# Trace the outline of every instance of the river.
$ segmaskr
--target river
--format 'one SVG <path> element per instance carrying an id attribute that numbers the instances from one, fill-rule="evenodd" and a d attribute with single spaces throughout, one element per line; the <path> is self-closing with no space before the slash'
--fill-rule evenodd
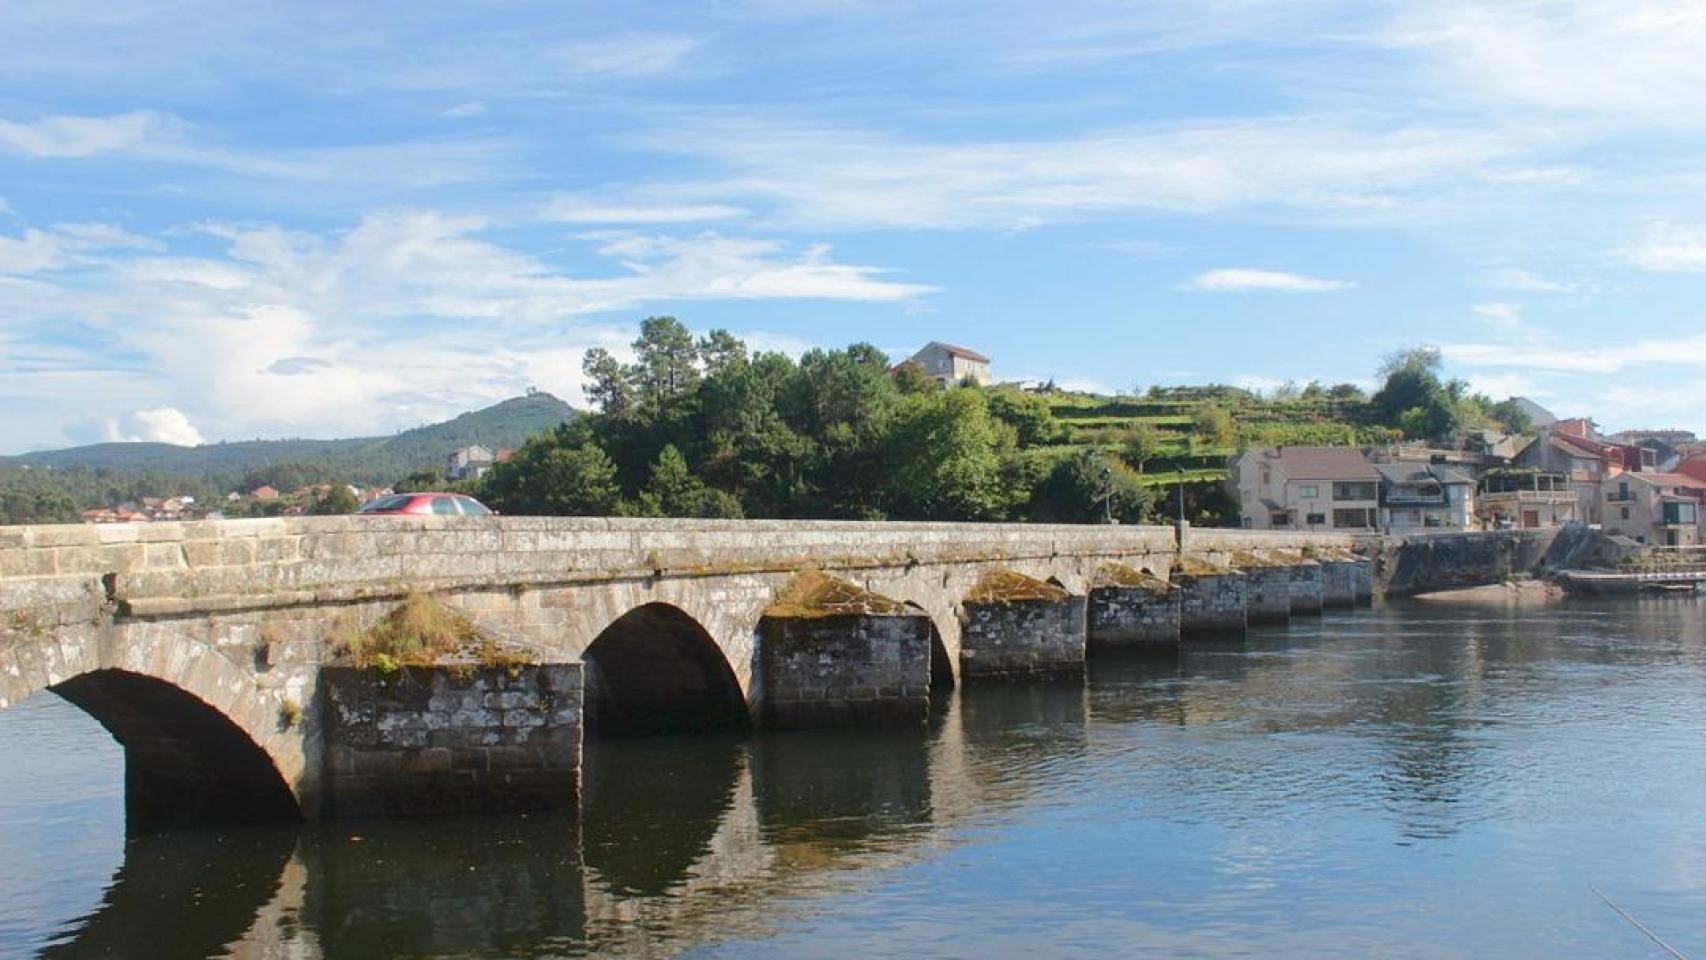
<path id="1" fill-rule="evenodd" d="M 1189 645 L 1176 657 L 1094 661 L 1086 683 L 980 685 L 945 699 L 927 731 L 669 738 L 589 743 L 583 815 L 337 823 L 318 827 L 122 836 L 122 756 L 101 727 L 45 692 L 0 714 L 0 957 L 272 958 L 685 956 L 692 957 L 1648 957 L 1665 955 L 1593 892 L 1598 889 L 1685 954 L 1706 959 L 1706 600 L 1661 598 L 1516 609 L 1402 606 L 1306 619 L 1235 644 Z"/>

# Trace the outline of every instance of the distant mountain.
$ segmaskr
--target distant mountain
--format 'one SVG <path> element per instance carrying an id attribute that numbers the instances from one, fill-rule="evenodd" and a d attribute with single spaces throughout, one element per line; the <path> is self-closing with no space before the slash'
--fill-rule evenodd
<path id="1" fill-rule="evenodd" d="M 321 466 L 338 479 L 353 482 L 390 482 L 418 470 L 443 470 L 448 454 L 464 446 L 480 444 L 493 449 L 517 447 L 529 437 L 577 416 L 577 411 L 552 394 L 537 392 L 455 417 L 449 421 L 415 428 L 390 436 L 329 440 L 290 439 L 228 442 L 189 447 L 160 443 L 105 443 L 0 458 L 0 467 L 86 468 L 227 479 L 284 463 Z"/>

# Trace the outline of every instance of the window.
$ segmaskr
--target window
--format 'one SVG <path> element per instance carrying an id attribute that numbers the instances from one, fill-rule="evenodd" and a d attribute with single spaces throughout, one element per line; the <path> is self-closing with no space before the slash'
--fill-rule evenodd
<path id="1" fill-rule="evenodd" d="M 1630 519 L 1630 508 L 1626 506 L 1620 509 L 1621 519 L 1626 520 Z"/>
<path id="2" fill-rule="evenodd" d="M 1289 512 L 1276 512 L 1271 512 L 1270 519 L 1270 527 L 1289 527 L 1291 524 L 1291 518 Z"/>
<path id="3" fill-rule="evenodd" d="M 432 511 L 434 515 L 440 515 L 455 516 L 459 515 L 455 498 L 442 496 L 433 498 Z"/>
<path id="4" fill-rule="evenodd" d="M 1301 498 L 1313 499 L 1319 497 L 1319 489 L 1317 485 L 1302 485 L 1298 487 L 1297 496 Z"/>
<path id="5" fill-rule="evenodd" d="M 1373 511 L 1365 509 L 1338 509 L 1333 511 L 1333 527 L 1338 528 L 1352 528 L 1363 529 L 1371 526 L 1370 517 Z"/>
<path id="6" fill-rule="evenodd" d="M 1377 498 L 1376 484 L 1372 482 L 1341 482 L 1333 484 L 1333 499 L 1340 501 L 1365 500 L 1373 500 Z"/>
<path id="7" fill-rule="evenodd" d="M 491 511 L 481 504 L 471 498 L 462 497 L 456 499 L 463 515 L 481 517 L 491 515 Z"/>
<path id="8" fill-rule="evenodd" d="M 399 510 L 405 508 L 413 498 L 411 495 L 403 494 L 383 497 L 372 501 L 360 508 L 359 513 L 371 513 L 381 511 Z"/>
<path id="9" fill-rule="evenodd" d="M 1326 518 L 1324 514 L 1320 513 L 1311 513 L 1307 515 L 1307 525 L 1312 526 L 1324 526 L 1326 522 Z"/>

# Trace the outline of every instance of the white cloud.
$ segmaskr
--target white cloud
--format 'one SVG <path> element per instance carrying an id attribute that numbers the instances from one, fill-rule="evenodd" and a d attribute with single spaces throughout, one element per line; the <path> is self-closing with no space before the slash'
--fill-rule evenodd
<path id="1" fill-rule="evenodd" d="M 1521 374 L 1477 372 L 1471 374 L 1465 378 L 1473 391 L 1484 394 L 1496 400 L 1519 396 L 1539 400 L 1555 396 L 1555 391 L 1542 385 L 1532 378 Z"/>
<path id="2" fill-rule="evenodd" d="M 52 116 L 30 123 L 0 120 L 0 149 L 29 157 L 49 159 L 81 158 L 104 154 L 127 152 L 175 134 L 179 123 L 173 118 L 147 111 L 137 111 L 108 117 Z"/>
<path id="3" fill-rule="evenodd" d="M 1202 272 L 1191 278 L 1185 285 L 1186 289 L 1209 292 L 1277 291 L 1284 292 L 1321 292 L 1347 289 L 1355 286 L 1354 282 L 1325 279 L 1278 271 L 1244 268 L 1224 268 Z"/>
<path id="4" fill-rule="evenodd" d="M 701 40 L 688 36 L 634 34 L 573 43 L 558 47 L 552 57 L 571 74 L 593 77 L 632 78 L 650 78 L 674 73 L 682 67 L 690 54 L 702 44 Z"/>
<path id="5" fill-rule="evenodd" d="M 1471 310 L 1476 313 L 1491 320 L 1501 322 L 1506 325 L 1520 323 L 1521 315 L 1521 309 L 1519 305 L 1506 302 L 1486 302 L 1472 305 Z"/>
<path id="6" fill-rule="evenodd" d="M 358 145 L 248 149 L 225 147 L 198 137 L 189 124 L 171 115 L 141 111 L 104 117 L 61 115 L 26 124 L 0 120 L 0 150 L 36 159 L 82 159 L 106 156 L 217 171 L 266 180 L 341 181 L 372 185 L 418 188 L 489 179 L 509 167 L 517 145 L 497 139 L 435 139 Z"/>
<path id="7" fill-rule="evenodd" d="M 132 234 L 117 225 L 97 223 L 70 223 L 55 225 L 47 229 L 27 229 L 18 237 L 0 236 L 0 274 L 24 275 L 59 269 L 87 262 L 86 254 L 96 251 L 118 249 L 153 250 L 162 248 L 158 241 Z"/>
<path id="8" fill-rule="evenodd" d="M 422 210 L 373 213 L 349 229 L 331 234 L 215 223 L 170 237 L 186 247 L 205 248 L 210 237 L 223 248 L 215 254 L 144 255 L 103 247 L 83 260 L 73 283 L 60 284 L 51 272 L 6 289 L 14 341 L 28 344 L 71 318 L 95 345 L 48 355 L 0 342 L 0 391 L 48 404 L 66 422 L 102 418 L 83 386 L 122 360 L 133 380 L 115 383 L 103 409 L 138 406 L 143 410 L 102 431 L 121 439 L 188 438 L 191 429 L 157 410 L 182 411 L 208 436 L 350 435 L 425 422 L 539 386 L 579 402 L 580 355 L 589 346 L 621 347 L 633 331 L 589 316 L 659 301 L 719 299 L 831 299 L 905 304 L 934 288 L 892 278 L 881 268 L 838 262 L 826 246 L 807 247 L 707 233 L 676 237 L 614 232 L 597 239 L 594 251 L 612 263 L 604 272 L 572 276 L 551 263 L 484 237 L 485 221 Z M 54 228 L 65 243 L 128 243 L 131 235 L 75 226 Z M 45 441 L 41 424 L 11 423 L 0 430 L 24 443 Z M 793 350 L 798 342 L 773 336 L 756 346 Z"/>
<path id="9" fill-rule="evenodd" d="M 1524 292 L 1569 294 L 1578 292 L 1580 288 L 1577 284 L 1560 281 L 1520 268 L 1500 268 L 1487 274 L 1484 281 L 1488 287 Z"/>
<path id="10" fill-rule="evenodd" d="M 1235 377 L 1233 383 L 1236 387 L 1258 393 L 1271 393 L 1286 385 L 1286 381 L 1267 376 L 1250 374 L 1243 374 Z"/>
<path id="11" fill-rule="evenodd" d="M 1435 92 L 1448 89 L 1464 98 L 1562 112 L 1596 114 L 1621 124 L 1634 118 L 1667 126 L 1706 123 L 1706 104 L 1698 94 L 1706 84 L 1706 60 L 1699 53 L 1706 44 L 1706 8 L 1695 0 L 1539 0 L 1523 3 L 1441 0 L 1425 4 L 1405 5 L 1396 23 L 1384 34 L 1385 43 L 1427 54 L 1436 70 Z"/>
<path id="12" fill-rule="evenodd" d="M 1555 346 L 1472 343 L 1443 344 L 1441 351 L 1445 359 L 1468 365 L 1603 374 L 1618 373 L 1638 365 L 1653 365 L 1699 367 L 1706 372 L 1706 335 L 1665 339 L 1641 339 L 1621 345 L 1596 347 L 1561 344 Z"/>
<path id="13" fill-rule="evenodd" d="M 713 162 L 725 171 L 702 179 L 647 187 L 650 196 L 686 203 L 769 202 L 785 220 L 816 227 L 938 229 L 985 227 L 1028 229 L 1042 224 L 1149 210 L 1202 213 L 1241 209 L 1283 209 L 1339 219 L 1413 220 L 1418 210 L 1472 188 L 1467 182 L 1475 172 L 1533 151 L 1533 139 L 1515 124 L 1497 129 L 1366 125 L 1329 117 L 1283 117 L 1111 129 L 1062 138 L 1025 141 L 912 141 L 856 129 L 788 127 L 744 121 L 672 123 L 638 139 L 639 145 L 663 153 L 682 153 Z"/>
<path id="14" fill-rule="evenodd" d="M 488 108 L 484 101 L 476 100 L 462 103 L 442 111 L 440 116 L 455 119 L 474 117 L 484 114 Z"/>
<path id="15" fill-rule="evenodd" d="M 1686 226 L 1660 221 L 1647 224 L 1642 239 L 1637 244 L 1622 251 L 1623 257 L 1631 264 L 1645 270 L 1656 272 L 1706 272 L 1706 227 Z"/>
<path id="16" fill-rule="evenodd" d="M 184 413 L 174 408 L 163 406 L 155 408 L 136 410 L 121 420 L 108 422 L 106 439 L 110 441 L 129 442 L 157 442 L 185 446 L 197 446 L 205 442 L 201 434 L 192 424 Z"/>
<path id="17" fill-rule="evenodd" d="M 542 219 L 557 222 L 593 224 L 650 224 L 691 223 L 724 220 L 742 216 L 747 212 L 739 207 L 723 204 L 681 204 L 601 203 L 573 196 L 560 196 L 550 199 L 541 214 Z"/>

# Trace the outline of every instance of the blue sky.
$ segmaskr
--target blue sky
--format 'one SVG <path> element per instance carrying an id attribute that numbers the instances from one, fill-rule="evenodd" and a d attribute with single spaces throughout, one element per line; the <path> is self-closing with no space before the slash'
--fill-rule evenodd
<path id="1" fill-rule="evenodd" d="M 1432 3 L 1231 0 L 936 3 L 845 0 L 717 0 L 701 4 L 401 3 L 244 5 L 190 0 L 10 0 L 0 14 L 0 452 L 109 439 L 209 440 L 383 432 L 427 422 L 537 386 L 581 404 L 579 355 L 592 345 L 623 349 L 643 316 L 665 313 L 787 352 L 864 340 L 900 354 L 936 338 L 990 352 L 998 375 L 1109 390 L 1178 382 L 1368 381 L 1383 354 L 1421 342 L 1441 346 L 1450 372 L 1499 397 L 1515 392 L 1607 426 L 1706 426 L 1706 7 L 1693 0 L 1436 0 Z"/>

